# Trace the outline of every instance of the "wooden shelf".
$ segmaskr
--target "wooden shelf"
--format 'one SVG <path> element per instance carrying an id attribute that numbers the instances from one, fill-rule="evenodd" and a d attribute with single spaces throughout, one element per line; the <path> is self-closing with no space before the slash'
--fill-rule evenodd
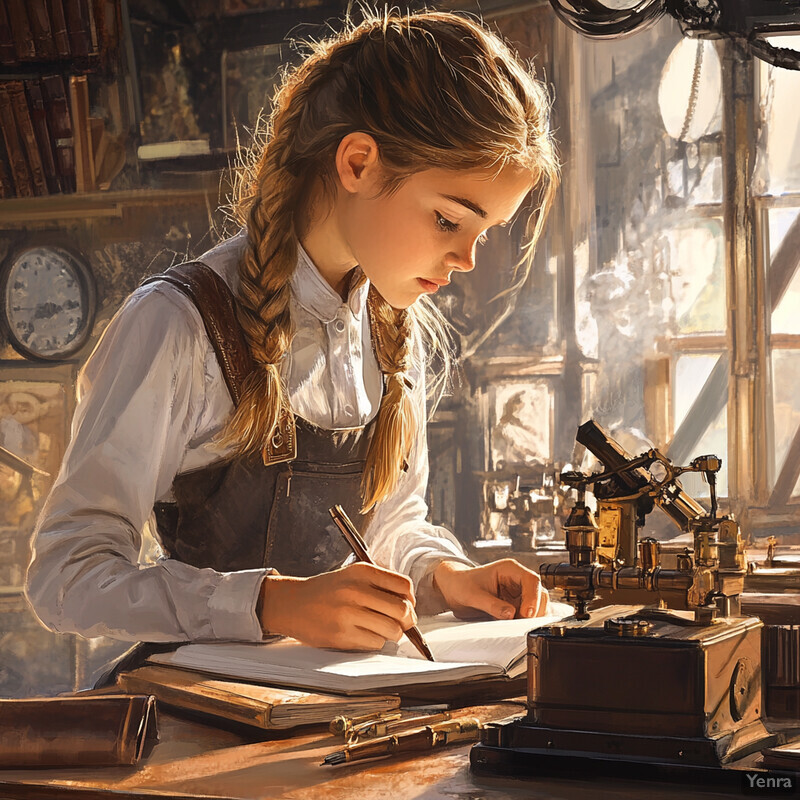
<path id="1" fill-rule="evenodd" d="M 138 207 L 151 209 L 165 206 L 192 205 L 200 201 L 209 203 L 216 209 L 219 184 L 209 180 L 205 186 L 189 189 L 140 189 L 119 191 L 61 194 L 30 198 L 13 198 L 0 201 L 0 229 L 40 222 L 56 222 L 102 218 L 122 218 L 125 211 Z"/>

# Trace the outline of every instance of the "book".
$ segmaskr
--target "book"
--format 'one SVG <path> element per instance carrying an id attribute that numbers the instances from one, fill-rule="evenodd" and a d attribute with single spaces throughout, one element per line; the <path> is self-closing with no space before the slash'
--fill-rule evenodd
<path id="1" fill-rule="evenodd" d="M 81 0 L 81 11 L 84 21 L 85 26 L 89 33 L 90 49 L 90 55 L 99 55 L 98 43 L 98 31 L 96 21 L 96 10 L 97 6 L 94 0 Z"/>
<path id="2" fill-rule="evenodd" d="M 69 77 L 70 106 L 72 123 L 75 169 L 76 188 L 78 192 L 86 192 L 95 190 L 95 176 L 94 153 L 92 142 L 88 86 L 88 81 L 86 75 L 74 76 Z"/>
<path id="3" fill-rule="evenodd" d="M 86 57 L 92 54 L 92 39 L 89 0 L 62 0 L 71 52 L 73 57 Z"/>
<path id="4" fill-rule="evenodd" d="M 346 698 L 340 696 L 263 686 L 210 677 L 194 672 L 172 667 L 150 665 L 121 673 L 116 680 L 119 688 L 126 693 L 154 695 L 160 703 L 177 708 L 201 713 L 264 729 L 288 729 L 303 725 L 329 723 L 338 715 L 353 716 L 392 711 L 400 706 L 398 696 L 382 695 Z"/>
<path id="5" fill-rule="evenodd" d="M 20 137 L 23 144 L 32 180 L 35 195 L 49 195 L 41 157 L 22 81 L 9 81 L 6 85 Z"/>
<path id="6" fill-rule="evenodd" d="M 208 139 L 198 140 L 181 140 L 140 145 L 137 150 L 137 156 L 140 161 L 158 160 L 196 156 L 209 155 L 211 151 Z"/>
<path id="7" fill-rule="evenodd" d="M 148 662 L 225 676 L 240 680 L 349 695 L 380 691 L 408 694 L 409 687 L 437 687 L 441 690 L 468 682 L 499 679 L 506 681 L 522 678 L 526 674 L 527 631 L 552 624 L 573 614 L 572 606 L 553 602 L 551 613 L 540 618 L 470 622 L 458 621 L 451 613 L 420 619 L 418 626 L 436 660 L 431 662 L 423 658 L 405 636 L 399 643 L 389 643 L 379 652 L 355 652 L 310 647 L 288 638 L 262 643 L 193 643 L 181 645 L 172 651 L 151 656 Z"/>
<path id="8" fill-rule="evenodd" d="M 114 136 L 105 131 L 101 140 L 95 160 L 96 172 L 96 182 L 97 188 L 104 191 L 109 189 L 113 180 L 124 168 L 126 159 L 125 135 Z"/>
<path id="9" fill-rule="evenodd" d="M 99 60 L 101 65 L 109 65 L 110 61 L 118 51 L 120 34 L 117 0 L 92 0 L 93 15 Z"/>
<path id="10" fill-rule="evenodd" d="M 36 51 L 25 2 L 25 0 L 6 0 L 7 11 L 18 61 L 32 60 L 36 58 Z"/>
<path id="11" fill-rule="evenodd" d="M 7 65 L 13 65 L 17 63 L 17 53 L 5 3 L 0 2 L 0 63 Z"/>
<path id="12" fill-rule="evenodd" d="M 3 137 L 0 135 L 0 199 L 15 197 L 14 186 L 10 176 L 9 164 Z M 0 448 L 1 453 L 3 448 Z"/>
<path id="13" fill-rule="evenodd" d="M 48 127 L 47 116 L 41 86 L 38 80 L 26 80 L 24 84 L 28 102 L 28 106 L 32 123 L 48 189 L 50 193 L 57 193 L 62 191 L 55 164 L 52 145 L 52 139 Z"/>
<path id="14" fill-rule="evenodd" d="M 37 59 L 47 59 L 51 60 L 56 58 L 56 47 L 51 28 L 51 23 L 47 7 L 46 0 L 27 0 L 28 16 L 36 50 Z"/>
<path id="15" fill-rule="evenodd" d="M 75 164 L 74 143 L 70 110 L 68 102 L 63 78 L 59 75 L 53 75 L 42 78 L 42 86 L 48 118 L 48 129 L 51 137 L 57 172 L 64 192 L 75 192 Z"/>
<path id="16" fill-rule="evenodd" d="M 20 141 L 11 101 L 6 83 L 0 82 L 0 125 L 5 143 L 11 175 L 15 188 L 15 192 L 18 197 L 32 197 L 34 193 L 32 180 L 24 154 L 23 146 Z"/>
<path id="17" fill-rule="evenodd" d="M 21 699 L 17 700 L 0 699 L 0 768 L 67 766 L 73 767 L 84 766 L 135 765 L 146 755 L 158 738 L 155 699 L 151 696 L 116 695 Z"/>
<path id="18" fill-rule="evenodd" d="M 62 0 L 47 0 L 48 9 L 51 22 L 51 28 L 55 46 L 58 56 L 62 58 L 68 58 L 71 54 L 69 39 L 68 35 L 65 15 Z"/>

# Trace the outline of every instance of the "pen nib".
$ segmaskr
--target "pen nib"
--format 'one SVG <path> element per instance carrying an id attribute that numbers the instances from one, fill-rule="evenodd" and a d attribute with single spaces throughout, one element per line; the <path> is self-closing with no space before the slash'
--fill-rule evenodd
<path id="1" fill-rule="evenodd" d="M 345 752 L 341 751 L 337 751 L 326 756 L 323 761 L 321 765 L 335 765 L 343 763 L 347 760 Z"/>

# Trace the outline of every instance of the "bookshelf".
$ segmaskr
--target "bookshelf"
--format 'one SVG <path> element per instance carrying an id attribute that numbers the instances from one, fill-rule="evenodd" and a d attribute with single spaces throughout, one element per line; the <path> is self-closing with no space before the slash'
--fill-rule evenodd
<path id="1" fill-rule="evenodd" d="M 107 188 L 125 164 L 125 114 L 117 80 L 121 35 L 120 0 L 2 0 L 0 10 L 0 197 L 37 197 Z M 91 110 L 101 102 L 104 109 L 102 116 Z"/>

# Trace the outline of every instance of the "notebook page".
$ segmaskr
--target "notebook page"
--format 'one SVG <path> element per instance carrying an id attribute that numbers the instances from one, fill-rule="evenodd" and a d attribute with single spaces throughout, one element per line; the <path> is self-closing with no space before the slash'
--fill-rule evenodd
<path id="1" fill-rule="evenodd" d="M 568 604 L 551 602 L 549 615 L 531 619 L 493 620 L 471 622 L 459 620 L 451 613 L 442 614 L 435 617 L 421 618 L 418 626 L 437 662 L 483 662 L 495 664 L 504 670 L 508 670 L 525 656 L 527 649 L 527 633 L 531 630 L 547 626 L 572 615 L 575 610 Z M 381 652 L 425 661 L 410 641 L 404 637 L 399 643 L 389 643 Z"/>
<path id="2" fill-rule="evenodd" d="M 494 665 L 483 663 L 432 662 L 388 654 L 330 650 L 303 646 L 292 639 L 279 642 L 251 644 L 230 643 L 189 644 L 178 647 L 175 651 L 151 656 L 149 662 L 196 670 L 243 680 L 290 685 L 321 690 L 342 691 L 367 690 L 392 687 L 396 685 L 434 683 L 501 674 L 502 670 Z"/>

